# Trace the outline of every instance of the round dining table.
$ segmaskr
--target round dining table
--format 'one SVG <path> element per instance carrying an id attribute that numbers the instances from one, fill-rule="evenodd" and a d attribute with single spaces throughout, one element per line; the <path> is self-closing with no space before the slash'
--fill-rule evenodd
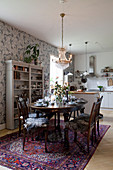
<path id="1" fill-rule="evenodd" d="M 74 115 L 74 119 L 75 117 L 75 113 L 76 111 L 78 116 L 78 112 L 84 108 L 84 105 L 88 102 L 86 101 L 79 103 L 74 102 L 76 103 L 70 104 L 68 103 L 64 105 L 62 104 L 58 105 L 55 103 L 54 105 L 42 106 L 36 105 L 36 103 L 33 103 L 29 104 L 29 107 L 33 109 L 35 109 L 39 112 L 44 112 L 48 118 L 49 121 L 53 116 L 55 116 L 54 123 L 55 128 L 58 129 L 59 133 L 61 132 L 60 125 L 60 117 L 62 116 L 59 116 L 63 113 L 64 118 L 64 122 L 69 121 L 69 120 L 73 111 Z M 68 147 L 68 141 L 65 140 L 65 133 L 64 136 L 64 143 L 65 147 Z M 56 116 L 57 118 L 57 126 L 56 123 Z"/>

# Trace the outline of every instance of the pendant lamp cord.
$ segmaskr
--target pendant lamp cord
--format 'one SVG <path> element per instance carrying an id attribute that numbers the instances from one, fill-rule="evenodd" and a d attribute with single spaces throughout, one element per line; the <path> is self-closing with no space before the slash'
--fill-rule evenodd
<path id="1" fill-rule="evenodd" d="M 87 46 L 88 42 L 89 41 L 85 42 L 86 46 L 86 73 L 87 71 Z"/>

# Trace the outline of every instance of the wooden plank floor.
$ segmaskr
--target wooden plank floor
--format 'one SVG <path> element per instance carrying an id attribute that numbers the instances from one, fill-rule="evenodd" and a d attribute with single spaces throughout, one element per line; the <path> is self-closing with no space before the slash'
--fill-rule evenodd
<path id="1" fill-rule="evenodd" d="M 113 170 L 113 110 L 109 111 L 111 110 L 101 110 L 101 112 L 104 116 L 105 117 L 101 120 L 100 121 L 101 124 L 111 125 L 111 126 L 107 132 L 97 148 L 95 153 L 86 167 L 85 170 Z"/>
<path id="2" fill-rule="evenodd" d="M 101 113 L 105 116 L 100 121 L 101 124 L 111 125 L 110 129 L 107 132 L 99 145 L 96 150 L 96 151 L 88 164 L 85 169 L 86 170 L 113 170 L 113 110 L 101 110 Z M 3 129 L 5 130 L 0 131 L 0 136 L 4 136 L 5 135 L 13 132 L 18 131 L 18 129 L 14 130 L 9 130 Z M 2 168 L 0 165 L 0 170 L 2 170 Z M 4 168 L 7 169 L 9 168 Z"/>

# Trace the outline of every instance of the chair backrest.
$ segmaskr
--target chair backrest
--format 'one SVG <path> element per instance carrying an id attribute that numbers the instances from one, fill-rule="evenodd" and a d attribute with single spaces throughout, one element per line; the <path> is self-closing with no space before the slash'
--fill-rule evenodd
<path id="1" fill-rule="evenodd" d="M 102 100 L 95 102 L 94 102 L 92 107 L 90 116 L 89 121 L 89 127 L 93 126 L 95 124 L 96 116 L 98 113 L 100 107 L 101 101 Z"/>
<path id="2" fill-rule="evenodd" d="M 28 107 L 26 101 L 27 100 L 23 97 L 18 97 L 17 99 L 17 103 L 18 109 L 19 119 L 22 115 L 23 117 L 23 122 L 28 116 Z"/>
<path id="3" fill-rule="evenodd" d="M 102 96 L 96 100 L 98 101 L 96 102 L 101 101 L 102 103 L 103 96 Z"/>
<path id="4" fill-rule="evenodd" d="M 103 96 L 101 96 L 101 97 L 97 99 L 97 103 L 98 102 L 100 101 L 100 105 L 101 107 L 101 102 L 102 102 Z M 99 110 L 100 112 L 100 108 L 99 106 Z"/>

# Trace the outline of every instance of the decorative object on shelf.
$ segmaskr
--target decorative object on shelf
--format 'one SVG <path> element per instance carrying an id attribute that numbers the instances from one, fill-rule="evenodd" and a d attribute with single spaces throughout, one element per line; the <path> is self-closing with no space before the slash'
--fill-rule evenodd
<path id="1" fill-rule="evenodd" d="M 28 45 L 26 48 L 25 54 L 29 55 L 27 56 L 29 57 L 24 57 L 24 61 L 28 63 L 31 63 L 32 59 L 33 60 L 35 65 L 37 65 L 37 62 L 39 54 L 39 45 L 37 44 L 33 44 L 35 45 Z"/>
<path id="2" fill-rule="evenodd" d="M 104 86 L 98 86 L 99 90 L 102 91 L 103 87 Z"/>
<path id="3" fill-rule="evenodd" d="M 57 58 L 54 60 L 52 61 L 55 62 L 57 67 L 59 67 L 63 69 L 67 69 L 65 68 L 69 67 L 69 63 L 71 63 L 72 59 L 72 53 L 69 57 L 69 59 L 67 59 L 66 54 L 65 56 L 66 50 L 63 46 L 63 19 L 65 15 L 66 14 L 62 13 L 60 15 L 62 19 L 62 46 L 63 47 L 59 48 L 59 58 Z"/>
<path id="4" fill-rule="evenodd" d="M 107 72 L 113 72 L 113 69 L 107 66 L 107 68 L 106 66 L 103 70 L 102 68 L 101 71 L 102 73 Z"/>
<path id="5" fill-rule="evenodd" d="M 111 68 L 110 67 L 110 72 L 113 72 L 113 69 Z"/>
<path id="6" fill-rule="evenodd" d="M 104 72 L 110 72 L 110 67 L 105 67 Z"/>
<path id="7" fill-rule="evenodd" d="M 113 78 L 110 78 L 106 81 L 108 81 L 108 86 L 113 86 Z"/>

